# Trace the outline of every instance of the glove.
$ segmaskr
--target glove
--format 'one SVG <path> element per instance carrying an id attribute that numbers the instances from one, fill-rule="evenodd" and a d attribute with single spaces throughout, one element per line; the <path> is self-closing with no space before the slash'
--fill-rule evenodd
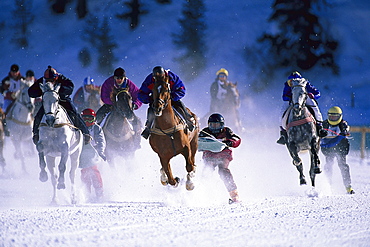
<path id="1" fill-rule="evenodd" d="M 89 144 L 92 139 L 92 137 L 88 134 L 83 134 L 84 138 L 84 143 L 85 145 Z"/>
<path id="2" fill-rule="evenodd" d="M 233 142 L 229 140 L 226 140 L 222 142 L 225 143 L 228 147 L 232 147 L 233 146 Z"/>
<path id="3" fill-rule="evenodd" d="M 312 99 L 314 99 L 314 95 L 312 93 L 308 93 L 308 97 Z"/>
<path id="4" fill-rule="evenodd" d="M 105 162 L 107 160 L 106 155 L 105 157 L 104 153 L 99 153 L 99 155 Z"/>

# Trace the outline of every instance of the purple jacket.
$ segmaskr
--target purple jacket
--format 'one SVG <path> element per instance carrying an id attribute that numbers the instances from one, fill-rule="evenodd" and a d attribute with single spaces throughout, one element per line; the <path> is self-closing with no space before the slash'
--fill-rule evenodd
<path id="1" fill-rule="evenodd" d="M 131 95 L 133 104 L 134 104 L 138 107 L 133 109 L 137 109 L 141 107 L 142 103 L 138 98 L 138 94 L 139 90 L 137 86 L 129 79 L 125 78 L 124 82 L 119 86 L 115 83 L 114 76 L 112 76 L 107 79 L 106 79 L 101 88 L 101 99 L 104 103 L 109 105 L 113 105 L 113 102 L 112 102 L 110 97 L 113 90 L 114 86 L 123 88 L 127 87 L 129 92 Z"/>
<path id="2" fill-rule="evenodd" d="M 185 94 L 186 90 L 184 85 L 182 81 L 176 74 L 171 71 L 167 71 L 169 77 L 169 81 L 171 90 L 171 98 L 173 101 L 177 101 L 186 95 Z M 151 72 L 146 78 L 142 84 L 140 88 L 139 94 L 138 96 L 141 102 L 145 104 L 149 104 L 149 103 L 153 102 L 152 95 L 151 97 L 152 90 L 154 86 L 154 80 Z"/>

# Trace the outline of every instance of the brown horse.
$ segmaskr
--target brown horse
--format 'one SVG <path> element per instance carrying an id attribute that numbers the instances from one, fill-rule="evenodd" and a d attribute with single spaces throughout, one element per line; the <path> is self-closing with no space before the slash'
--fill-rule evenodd
<path id="1" fill-rule="evenodd" d="M 112 111 L 110 113 L 102 123 L 102 126 L 104 133 L 106 141 L 106 150 L 107 160 L 111 167 L 115 167 L 114 160 L 115 156 L 120 156 L 125 159 L 129 159 L 133 158 L 135 151 L 140 148 L 139 144 L 134 141 L 138 138 L 136 136 L 135 125 L 141 126 L 141 122 L 139 118 L 134 114 L 132 107 L 132 98 L 130 94 L 127 89 L 115 88 L 114 87 L 111 98 L 113 103 Z M 131 125 L 129 121 L 137 123 Z M 140 135 L 139 138 L 140 141 Z"/>
<path id="2" fill-rule="evenodd" d="M 195 127 L 193 131 L 189 131 L 184 121 L 174 110 L 171 103 L 170 88 L 170 83 L 163 81 L 156 81 L 152 91 L 153 99 L 154 101 L 152 106 L 155 114 L 155 119 L 153 127 L 152 126 L 149 142 L 152 148 L 159 156 L 162 168 L 161 170 L 161 183 L 165 185 L 169 184 L 175 187 L 177 187 L 181 179 L 173 176 L 170 164 L 170 159 L 179 154 L 183 155 L 186 161 L 187 178 L 186 185 L 187 190 L 194 190 L 194 184 L 192 180 L 195 174 L 195 156 L 198 145 L 198 138 L 199 126 L 196 115 L 187 109 L 190 112 L 194 119 Z"/>

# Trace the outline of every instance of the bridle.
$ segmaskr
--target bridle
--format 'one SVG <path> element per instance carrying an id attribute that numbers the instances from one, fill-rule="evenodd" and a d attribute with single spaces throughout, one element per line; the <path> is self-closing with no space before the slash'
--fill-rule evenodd
<path id="1" fill-rule="evenodd" d="M 154 101 L 152 105 L 153 109 L 157 112 L 162 112 L 168 105 L 171 98 L 170 95 L 171 92 L 170 85 L 168 82 L 162 81 L 156 81 L 155 84 L 156 85 L 153 89 L 153 95 Z M 168 97 L 160 97 L 167 93 Z"/>

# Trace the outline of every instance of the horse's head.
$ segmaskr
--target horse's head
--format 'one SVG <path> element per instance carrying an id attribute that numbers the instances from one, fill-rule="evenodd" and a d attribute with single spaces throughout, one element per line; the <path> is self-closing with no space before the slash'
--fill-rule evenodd
<path id="1" fill-rule="evenodd" d="M 125 117 L 129 119 L 133 118 L 134 115 L 133 110 L 132 99 L 131 95 L 126 88 L 114 88 L 113 90 L 112 97 L 112 101 L 115 109 L 121 114 Z"/>
<path id="2" fill-rule="evenodd" d="M 293 112 L 296 117 L 300 115 L 301 115 L 302 110 L 304 109 L 307 97 L 306 87 L 307 81 L 303 79 L 298 78 L 293 80 L 292 81 L 292 98 L 293 108 Z"/>
<path id="3" fill-rule="evenodd" d="M 171 92 L 169 83 L 161 80 L 156 80 L 154 86 L 152 90 L 153 100 L 154 100 L 152 106 L 154 110 L 156 116 L 160 116 L 162 115 L 162 111 L 167 107 L 170 102 L 171 98 L 170 92 L 171 94 Z"/>
<path id="4" fill-rule="evenodd" d="M 46 122 L 49 126 L 53 126 L 55 121 L 59 103 L 59 93 L 58 93 L 60 86 L 60 84 L 53 84 L 52 82 L 48 82 L 44 81 L 40 86 L 41 89 L 43 93 L 43 107 L 45 111 Z"/>

